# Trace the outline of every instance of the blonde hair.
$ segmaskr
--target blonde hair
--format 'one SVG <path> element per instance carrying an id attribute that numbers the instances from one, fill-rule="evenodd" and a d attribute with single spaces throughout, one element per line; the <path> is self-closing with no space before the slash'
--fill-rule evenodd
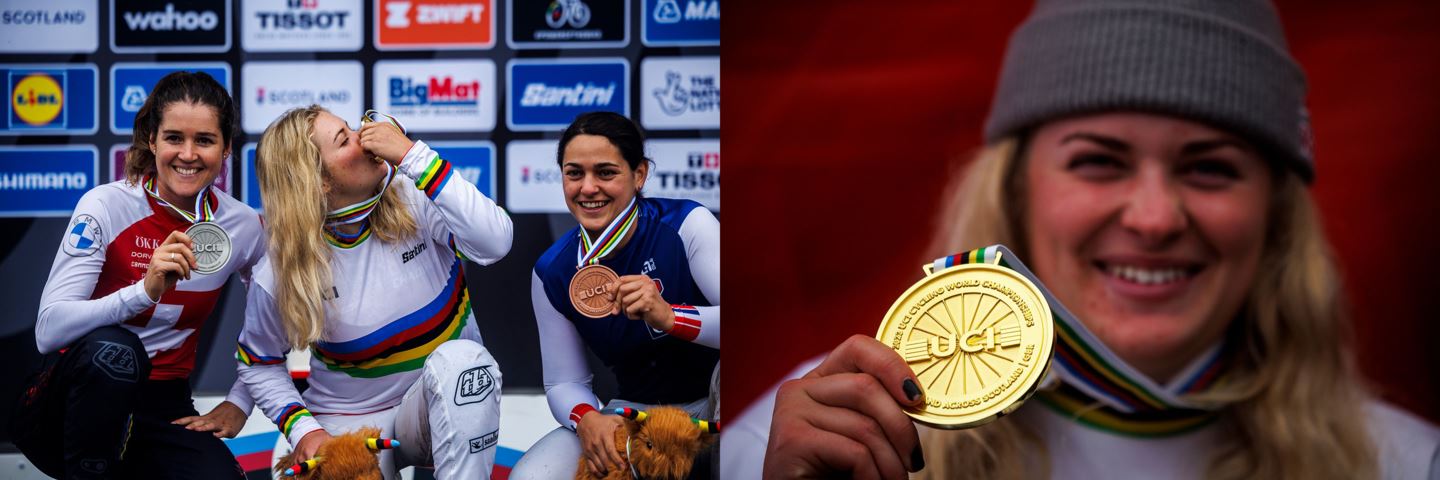
<path id="1" fill-rule="evenodd" d="M 320 339 L 324 331 L 324 303 L 331 293 L 330 246 L 323 235 L 326 215 L 331 209 L 326 199 L 326 180 L 328 176 L 324 169 L 319 148 L 311 139 L 315 118 L 326 109 L 317 105 L 288 110 L 266 129 L 257 148 L 256 167 L 268 231 L 268 257 L 275 273 L 275 297 L 290 346 L 298 350 Z M 374 235 L 384 242 L 395 242 L 415 235 L 418 227 L 396 188 L 389 188 L 382 196 L 378 206 L 368 218 Z"/>
<path id="2" fill-rule="evenodd" d="M 1340 278 L 1311 199 L 1297 175 L 1278 171 L 1270 212 L 1272 229 L 1267 233 L 1262 262 L 1249 297 L 1231 330 L 1236 345 L 1226 381 L 1204 393 L 1203 400 L 1227 402 L 1220 418 L 1235 439 L 1214 452 L 1205 475 L 1210 478 L 1369 478 L 1377 475 L 1376 456 L 1360 406 L 1367 399 L 1350 355 Z M 1010 137 L 983 149 L 955 181 L 941 209 L 931 254 L 942 255 L 1002 242 L 1012 247 L 1022 258 L 1027 254 L 1021 218 L 1025 211 L 1023 175 L 1024 141 Z M 1039 435 L 1016 421 L 1004 419 L 967 431 L 925 431 L 921 442 L 932 460 L 920 478 L 1018 478 L 1049 477 L 1049 462 Z"/>

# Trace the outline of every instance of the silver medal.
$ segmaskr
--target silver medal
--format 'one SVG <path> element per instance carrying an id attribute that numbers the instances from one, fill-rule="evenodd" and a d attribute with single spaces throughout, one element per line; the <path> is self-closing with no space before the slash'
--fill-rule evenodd
<path id="1" fill-rule="evenodd" d="M 231 241 L 229 235 L 218 224 L 211 222 L 200 222 L 191 226 L 186 232 L 193 242 L 193 251 L 196 261 L 194 272 L 205 274 L 211 274 L 219 271 L 226 265 L 231 255 Z"/>

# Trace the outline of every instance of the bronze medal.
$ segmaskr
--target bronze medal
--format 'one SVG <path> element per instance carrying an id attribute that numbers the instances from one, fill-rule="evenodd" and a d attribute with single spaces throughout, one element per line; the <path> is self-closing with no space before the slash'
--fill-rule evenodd
<path id="1" fill-rule="evenodd" d="M 618 281 L 618 275 L 610 268 L 597 264 L 592 264 L 579 269 L 572 278 L 569 289 L 572 306 L 581 314 L 590 318 L 602 318 L 610 315 L 616 303 L 608 295 Z"/>

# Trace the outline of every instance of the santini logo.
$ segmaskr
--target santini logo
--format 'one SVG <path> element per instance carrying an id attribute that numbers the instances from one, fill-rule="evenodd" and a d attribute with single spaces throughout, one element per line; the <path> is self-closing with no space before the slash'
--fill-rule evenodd
<path id="1" fill-rule="evenodd" d="M 141 31 L 148 30 L 161 31 L 184 30 L 192 31 L 197 30 L 212 31 L 219 25 L 219 17 L 214 11 L 176 11 L 173 4 L 167 3 L 164 11 L 138 12 L 124 12 L 123 16 L 128 27 L 132 30 Z"/>
<path id="2" fill-rule="evenodd" d="M 587 107 L 594 106 L 599 107 L 609 105 L 617 84 L 611 83 L 605 87 L 598 86 L 593 83 L 576 83 L 573 87 L 565 86 L 552 86 L 536 82 L 527 84 L 520 105 L 524 107 L 545 107 L 562 106 L 573 107 L 578 106 Z"/>

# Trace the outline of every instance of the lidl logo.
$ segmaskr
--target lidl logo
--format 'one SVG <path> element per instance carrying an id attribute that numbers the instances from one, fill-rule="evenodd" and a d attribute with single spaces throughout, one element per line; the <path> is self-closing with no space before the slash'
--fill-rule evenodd
<path id="1" fill-rule="evenodd" d="M 26 74 L 12 74 L 12 78 L 20 75 L 19 81 L 15 82 L 11 96 L 12 104 L 16 118 L 31 126 L 45 126 L 54 121 L 60 114 L 63 108 L 63 93 L 61 84 L 65 79 L 65 72 L 38 72 Z"/>
<path id="2" fill-rule="evenodd" d="M 97 69 L 92 65 L 0 65 L 0 78 L 4 82 L 6 101 L 0 103 L 0 113 L 5 120 L 0 126 L 0 135 L 13 135 L 37 133 L 76 134 L 92 134 L 96 132 Z"/>

